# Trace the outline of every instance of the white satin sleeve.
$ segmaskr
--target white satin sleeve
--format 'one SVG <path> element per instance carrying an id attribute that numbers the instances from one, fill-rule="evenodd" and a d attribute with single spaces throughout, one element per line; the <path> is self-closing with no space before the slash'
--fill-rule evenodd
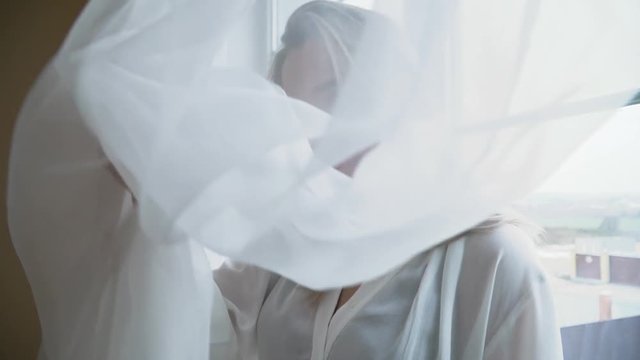
<path id="1" fill-rule="evenodd" d="M 551 360 L 562 360 L 562 352 L 559 327 L 556 320 L 553 297 L 547 276 L 537 260 L 533 237 L 526 229 L 526 227 L 507 225 L 494 232 L 486 242 L 487 250 L 496 254 L 493 261 L 495 274 L 491 281 L 486 285 L 488 297 L 483 297 L 491 304 L 486 315 L 488 320 L 484 340 L 484 359 L 499 360 L 515 359 L 528 360 L 540 359 Z"/>
<path id="2" fill-rule="evenodd" d="M 431 265 L 442 263 L 442 284 L 421 292 L 419 296 L 429 298 L 433 291 L 439 291 L 440 302 L 439 319 L 433 314 L 421 321 L 437 322 L 439 326 L 437 339 L 442 359 L 476 360 L 483 359 L 496 359 L 553 360 L 562 358 L 560 330 L 556 323 L 552 293 L 546 276 L 536 258 L 533 235 L 518 225 L 507 224 L 491 230 L 469 233 L 464 239 L 452 242 L 440 256 L 434 254 Z M 422 345 L 414 341 L 417 354 L 435 355 L 426 350 L 420 351 Z"/>
<path id="3" fill-rule="evenodd" d="M 541 282 L 532 286 L 531 292 L 527 294 L 519 301 L 515 305 L 508 316 L 499 327 L 497 331 L 489 340 L 486 346 L 484 359 L 500 360 L 515 359 L 529 360 L 540 359 L 559 360 L 563 358 L 559 331 L 554 318 L 554 309 L 550 292 L 548 287 L 545 283 Z"/>

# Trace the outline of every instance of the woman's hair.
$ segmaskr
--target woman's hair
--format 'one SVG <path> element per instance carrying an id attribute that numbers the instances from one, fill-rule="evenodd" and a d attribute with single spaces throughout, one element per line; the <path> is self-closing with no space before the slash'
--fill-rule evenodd
<path id="1" fill-rule="evenodd" d="M 491 216 L 482 222 L 458 235 L 453 239 L 472 234 L 486 232 L 490 232 L 503 225 L 508 224 L 519 227 L 527 233 L 535 243 L 543 243 L 545 234 L 544 229 L 523 215 L 512 210 L 509 214 L 505 213 L 497 213 Z"/>
<path id="2" fill-rule="evenodd" d="M 329 1 L 317 0 L 306 3 L 294 11 L 288 20 L 281 38 L 281 47 L 275 54 L 269 74 L 269 78 L 278 85 L 282 85 L 282 68 L 286 57 L 289 51 L 300 47 L 310 40 L 317 40 L 324 43 L 331 59 L 335 71 L 338 76 L 344 76 L 348 70 L 353 53 L 355 52 L 367 22 L 382 16 L 372 11 L 353 6 Z"/>

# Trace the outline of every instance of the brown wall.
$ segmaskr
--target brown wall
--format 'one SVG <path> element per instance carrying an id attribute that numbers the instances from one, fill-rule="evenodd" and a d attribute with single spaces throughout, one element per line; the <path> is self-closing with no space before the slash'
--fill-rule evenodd
<path id="1" fill-rule="evenodd" d="M 29 287 L 8 235 L 6 220 L 6 173 L 11 134 L 14 121 L 22 101 L 35 77 L 46 62 L 59 46 L 65 34 L 85 2 L 84 0 L 1 0 L 0 11 L 0 181 L 0 290 L 0 360 L 35 359 L 38 350 L 39 338 L 39 326 Z"/>

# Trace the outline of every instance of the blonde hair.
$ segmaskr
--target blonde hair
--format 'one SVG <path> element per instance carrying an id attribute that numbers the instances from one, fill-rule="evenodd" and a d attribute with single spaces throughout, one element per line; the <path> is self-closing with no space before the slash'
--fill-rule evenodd
<path id="1" fill-rule="evenodd" d="M 335 71 L 339 76 L 345 74 L 350 64 L 351 54 L 355 52 L 367 22 L 376 19 L 382 19 L 381 15 L 372 11 L 345 4 L 329 1 L 318 0 L 308 2 L 295 10 L 289 18 L 281 38 L 281 46 L 274 56 L 268 77 L 276 84 L 282 85 L 282 68 L 286 57 L 289 51 L 300 47 L 310 40 L 315 39 L 321 39 L 326 43 Z M 340 66 L 340 60 L 345 61 L 345 65 Z"/>

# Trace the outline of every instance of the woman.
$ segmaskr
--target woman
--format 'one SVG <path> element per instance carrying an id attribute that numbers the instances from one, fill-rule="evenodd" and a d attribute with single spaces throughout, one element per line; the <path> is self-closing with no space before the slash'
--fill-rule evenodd
<path id="1" fill-rule="evenodd" d="M 310 290 L 285 278 L 253 266 L 228 263 L 214 273 L 215 280 L 225 298 L 235 334 L 235 344 L 227 352 L 229 358 L 248 359 L 555 359 L 562 359 L 561 350 L 550 290 L 543 273 L 533 257 L 532 236 L 518 221 L 497 215 L 449 241 L 418 255 L 403 265 L 377 279 L 350 287 L 320 292 Z M 333 2 L 313 1 L 296 10 L 290 18 L 282 37 L 283 47 L 275 56 L 271 77 L 288 95 L 330 112 L 366 21 L 375 16 L 372 12 Z M 364 153 L 359 153 L 335 168 L 351 176 Z"/>

